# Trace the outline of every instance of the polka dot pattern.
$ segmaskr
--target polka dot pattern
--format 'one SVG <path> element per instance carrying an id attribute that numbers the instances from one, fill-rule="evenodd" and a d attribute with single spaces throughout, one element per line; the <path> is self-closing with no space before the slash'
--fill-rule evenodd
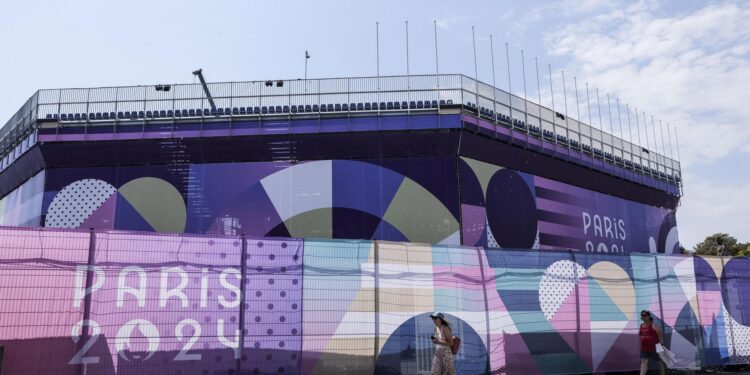
<path id="1" fill-rule="evenodd" d="M 82 224 L 116 192 L 116 188 L 104 181 L 96 179 L 83 179 L 66 186 L 56 194 L 47 211 L 45 222 L 45 227 L 56 228 L 77 228 Z"/>
<path id="2" fill-rule="evenodd" d="M 300 282 L 302 275 L 302 243 L 286 241 L 262 240 L 264 241 L 248 241 L 248 255 L 246 267 L 247 273 L 246 277 L 247 303 L 244 307 L 247 318 L 245 343 L 247 348 L 253 348 L 246 351 L 248 364 L 253 362 L 252 373 L 266 374 L 271 373 L 300 373 L 298 355 L 301 349 L 301 336 L 302 318 L 299 303 L 302 296 L 302 286 Z"/>
<path id="3" fill-rule="evenodd" d="M 555 314 L 574 290 L 579 280 L 586 278 L 587 272 L 583 267 L 572 261 L 566 260 L 562 260 L 554 263 L 546 269 L 541 279 L 539 287 L 539 299 L 541 308 L 544 315 L 547 320 L 551 320 Z"/>

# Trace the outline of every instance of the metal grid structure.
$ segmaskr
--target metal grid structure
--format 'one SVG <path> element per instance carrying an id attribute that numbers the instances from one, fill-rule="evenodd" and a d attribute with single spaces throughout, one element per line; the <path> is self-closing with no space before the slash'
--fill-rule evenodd
<path id="1" fill-rule="evenodd" d="M 0 228 L 0 298 L 4 318 L 0 320 L 0 345 L 7 349 L 5 369 L 12 373 L 76 373 L 87 370 L 96 373 L 286 373 L 327 374 L 335 372 L 362 374 L 428 371 L 434 347 L 428 338 L 434 328 L 427 315 L 436 309 L 445 313 L 463 344 L 456 358 L 459 373 L 522 373 L 567 374 L 593 372 L 628 371 L 638 369 L 638 311 L 649 308 L 665 333 L 665 343 L 689 367 L 749 363 L 750 314 L 744 301 L 750 281 L 747 257 L 711 257 L 494 249 L 392 242 L 150 234 L 116 231 L 83 231 Z"/>
<path id="2" fill-rule="evenodd" d="M 0 155 L 4 169 L 36 142 L 35 130 L 40 121 L 56 121 L 60 127 L 64 124 L 87 126 L 115 122 L 123 125 L 152 120 L 180 120 L 184 118 L 213 118 L 219 116 L 254 116 L 267 117 L 328 112 L 352 112 L 367 111 L 377 113 L 396 110 L 411 113 L 423 108 L 442 109 L 448 105 L 455 105 L 495 125 L 504 125 L 515 131 L 585 153 L 591 157 L 682 186 L 680 161 L 666 155 L 666 141 L 659 147 L 654 126 L 651 146 L 645 133 L 648 148 L 641 145 L 639 125 L 638 143 L 634 141 L 629 127 L 631 141 L 625 140 L 620 124 L 620 137 L 467 76 L 456 74 L 366 77 L 296 80 L 209 83 L 208 87 L 216 107 L 212 109 L 200 84 L 158 85 L 170 90 L 156 90 L 154 85 L 89 88 L 38 90 L 0 130 Z"/>

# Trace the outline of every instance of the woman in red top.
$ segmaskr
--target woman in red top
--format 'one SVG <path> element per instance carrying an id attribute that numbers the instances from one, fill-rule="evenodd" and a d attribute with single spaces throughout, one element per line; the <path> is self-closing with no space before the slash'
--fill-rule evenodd
<path id="1" fill-rule="evenodd" d="M 645 375 L 648 370 L 649 362 L 652 360 L 656 361 L 661 375 L 665 375 L 665 369 L 664 364 L 660 359 L 656 351 L 656 344 L 659 343 L 663 345 L 662 333 L 659 327 L 653 324 L 653 318 L 649 310 L 643 310 L 640 315 L 643 322 L 640 326 L 639 337 L 640 335 L 640 356 L 641 360 L 640 369 L 640 375 Z"/>

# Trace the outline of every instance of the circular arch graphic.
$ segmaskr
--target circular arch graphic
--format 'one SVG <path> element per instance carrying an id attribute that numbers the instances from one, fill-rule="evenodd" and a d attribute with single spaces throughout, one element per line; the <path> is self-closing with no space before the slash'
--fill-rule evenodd
<path id="1" fill-rule="evenodd" d="M 429 316 L 430 313 L 422 313 L 407 320 L 398 327 L 388 338 L 378 356 L 374 373 L 378 375 L 429 373 L 434 350 L 434 346 L 430 338 L 434 331 L 434 324 Z M 454 335 L 461 338 L 461 343 L 459 351 L 455 357 L 456 374 L 489 374 L 489 358 L 486 347 L 480 336 L 469 324 L 453 315 L 445 314 L 447 321 L 451 323 Z"/>

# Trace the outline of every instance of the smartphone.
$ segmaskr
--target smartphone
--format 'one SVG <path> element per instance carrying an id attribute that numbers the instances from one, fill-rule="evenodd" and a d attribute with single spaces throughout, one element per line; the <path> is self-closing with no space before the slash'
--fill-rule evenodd
<path id="1" fill-rule="evenodd" d="M 435 336 L 430 336 L 433 341 L 435 338 Z"/>

